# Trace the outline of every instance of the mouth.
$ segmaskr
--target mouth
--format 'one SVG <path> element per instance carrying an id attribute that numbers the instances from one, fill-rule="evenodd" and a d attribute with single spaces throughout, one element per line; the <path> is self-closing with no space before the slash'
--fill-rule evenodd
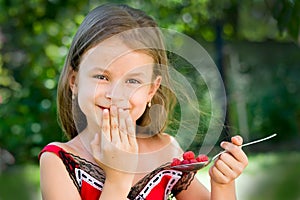
<path id="1" fill-rule="evenodd" d="M 98 106 L 101 110 L 108 109 L 106 110 L 110 111 L 110 107 L 102 106 L 98 105 Z M 118 109 L 123 109 L 124 111 L 129 110 L 131 109 L 129 108 L 118 107 Z"/>
<path id="2" fill-rule="evenodd" d="M 102 110 L 106 109 L 109 110 L 111 109 L 109 107 L 99 106 L 98 104 L 98 107 Z"/>

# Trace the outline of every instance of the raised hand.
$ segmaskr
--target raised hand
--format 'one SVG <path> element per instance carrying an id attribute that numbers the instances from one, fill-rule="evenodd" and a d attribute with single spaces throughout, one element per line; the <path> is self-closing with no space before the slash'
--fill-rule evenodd
<path id="1" fill-rule="evenodd" d="M 120 172 L 131 173 L 136 171 L 138 160 L 138 147 L 135 135 L 135 126 L 132 120 L 128 110 L 119 109 L 115 106 L 111 106 L 110 110 L 106 109 L 103 110 L 102 122 L 101 126 L 100 134 L 96 134 L 94 139 L 91 143 L 94 158 L 97 162 L 104 170 L 108 178 L 111 175 L 118 174 L 118 176 Z"/>
<path id="2" fill-rule="evenodd" d="M 226 184 L 230 183 L 237 178 L 248 164 L 248 159 L 246 155 L 243 151 L 241 147 L 238 147 L 243 144 L 243 140 L 241 136 L 236 136 L 231 138 L 232 143 L 228 142 L 223 142 L 221 143 L 221 147 L 225 149 L 227 152 L 220 155 L 218 159 L 215 161 L 214 165 L 210 168 L 209 173 L 213 182 L 220 184 Z"/>

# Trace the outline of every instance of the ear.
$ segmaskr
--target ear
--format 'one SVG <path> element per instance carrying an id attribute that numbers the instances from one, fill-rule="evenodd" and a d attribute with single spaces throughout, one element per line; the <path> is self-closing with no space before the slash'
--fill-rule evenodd
<path id="1" fill-rule="evenodd" d="M 75 71 L 73 70 L 70 72 L 69 81 L 70 88 L 73 94 L 77 94 L 77 74 L 79 74 Z"/>
<path id="2" fill-rule="evenodd" d="M 151 101 L 151 100 L 157 91 L 161 84 L 161 80 L 162 78 L 161 76 L 157 76 L 153 83 L 151 84 L 150 89 L 148 95 L 148 102 Z"/>

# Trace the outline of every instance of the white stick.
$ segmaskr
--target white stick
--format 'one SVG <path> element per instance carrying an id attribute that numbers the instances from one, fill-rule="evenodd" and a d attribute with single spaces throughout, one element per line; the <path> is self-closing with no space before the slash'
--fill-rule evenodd
<path id="1" fill-rule="evenodd" d="M 278 134 L 274 133 L 276 134 L 273 134 L 267 137 L 257 140 L 247 143 L 246 143 L 240 146 L 242 147 L 257 143 L 267 140 L 276 136 Z"/>
<path id="2" fill-rule="evenodd" d="M 267 140 L 276 136 L 277 134 L 275 133 L 267 137 L 260 139 L 250 142 L 244 144 L 239 147 L 242 147 L 247 146 L 253 144 L 261 142 Z M 220 156 L 222 154 L 228 151 L 225 150 L 223 151 L 222 151 L 214 156 L 212 159 L 213 160 L 214 160 Z"/>

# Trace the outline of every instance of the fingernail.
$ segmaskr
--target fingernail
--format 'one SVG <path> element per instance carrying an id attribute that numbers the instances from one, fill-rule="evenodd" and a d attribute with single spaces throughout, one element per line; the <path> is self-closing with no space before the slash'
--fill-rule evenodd
<path id="1" fill-rule="evenodd" d="M 221 142 L 220 146 L 225 149 L 227 147 L 226 142 Z"/>
<path id="2" fill-rule="evenodd" d="M 104 113 L 108 113 L 110 111 L 108 109 L 104 109 L 103 112 Z"/>

